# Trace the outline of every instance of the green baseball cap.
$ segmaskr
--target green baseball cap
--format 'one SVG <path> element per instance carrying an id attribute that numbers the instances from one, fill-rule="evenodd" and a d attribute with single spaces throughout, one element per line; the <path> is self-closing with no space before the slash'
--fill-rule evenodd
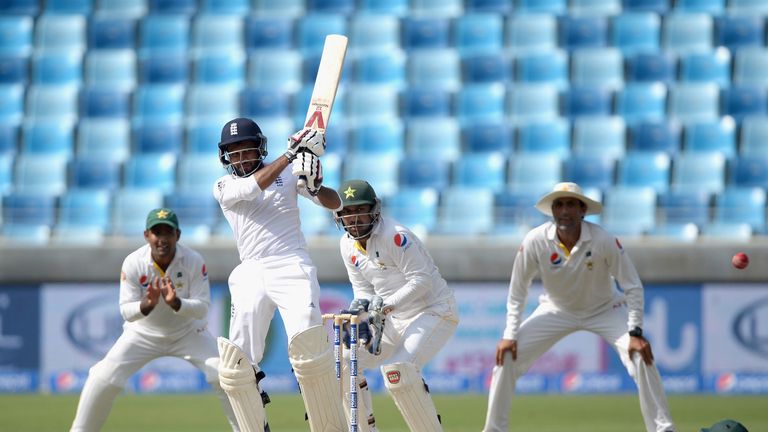
<path id="1" fill-rule="evenodd" d="M 709 428 L 702 428 L 700 432 L 748 432 L 748 430 L 740 423 L 734 420 L 729 419 L 725 419 L 714 424 Z"/>
<path id="2" fill-rule="evenodd" d="M 337 191 L 342 201 L 343 206 L 360 205 L 366 204 L 375 205 L 376 203 L 376 193 L 370 184 L 364 180 L 356 179 L 344 181 Z"/>
<path id="3" fill-rule="evenodd" d="M 170 226 L 177 230 L 179 229 L 179 225 L 177 216 L 174 211 L 168 208 L 158 208 L 150 211 L 147 217 L 146 224 L 146 229 L 148 230 L 157 225 L 161 224 L 165 224 Z"/>

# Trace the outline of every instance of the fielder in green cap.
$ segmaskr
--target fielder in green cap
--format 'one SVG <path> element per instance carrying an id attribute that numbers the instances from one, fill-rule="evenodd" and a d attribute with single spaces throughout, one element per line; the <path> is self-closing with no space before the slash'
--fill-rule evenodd
<path id="1" fill-rule="evenodd" d="M 179 230 L 179 225 L 177 216 L 174 211 L 168 208 L 159 208 L 151 210 L 148 214 L 146 222 L 146 229 L 149 230 L 155 226 L 159 224 L 165 224 L 171 226 L 174 230 Z"/>
<path id="2" fill-rule="evenodd" d="M 714 424 L 708 428 L 702 428 L 699 432 L 748 432 L 745 426 L 743 426 L 740 422 L 733 420 L 729 419 L 725 419 Z"/>

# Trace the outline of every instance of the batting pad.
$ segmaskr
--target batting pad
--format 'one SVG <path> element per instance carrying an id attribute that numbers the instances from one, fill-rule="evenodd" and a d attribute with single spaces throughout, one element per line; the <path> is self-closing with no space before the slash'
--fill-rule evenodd
<path id="1" fill-rule="evenodd" d="M 347 425 L 338 384 L 335 374 L 333 353 L 326 329 L 319 324 L 297 334 L 290 340 L 288 348 L 289 357 L 299 384 L 307 413 L 311 432 L 343 432 L 347 430 Z"/>
<path id="2" fill-rule="evenodd" d="M 427 391 L 422 378 L 415 365 L 411 363 L 400 362 L 381 366 L 381 370 L 386 387 L 390 393 L 410 430 L 422 432 L 439 432 L 443 430 L 439 421 L 436 409 Z"/>
<path id="3" fill-rule="evenodd" d="M 241 432 L 263 432 L 268 429 L 265 410 L 253 367 L 245 353 L 241 349 L 226 338 L 218 337 L 217 341 L 220 358 L 218 373 L 221 387 L 227 395 L 238 423 Z"/>

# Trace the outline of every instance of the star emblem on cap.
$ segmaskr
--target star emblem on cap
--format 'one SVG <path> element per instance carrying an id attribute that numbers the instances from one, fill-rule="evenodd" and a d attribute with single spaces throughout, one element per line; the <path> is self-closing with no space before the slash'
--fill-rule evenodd
<path id="1" fill-rule="evenodd" d="M 169 212 L 165 210 L 161 210 L 157 212 L 156 216 L 161 219 L 164 219 L 168 217 Z"/>
<path id="2" fill-rule="evenodd" d="M 354 198 L 355 192 L 356 194 L 356 189 L 352 189 L 351 186 L 347 186 L 349 187 L 343 192 L 345 195 L 345 199 Z"/>

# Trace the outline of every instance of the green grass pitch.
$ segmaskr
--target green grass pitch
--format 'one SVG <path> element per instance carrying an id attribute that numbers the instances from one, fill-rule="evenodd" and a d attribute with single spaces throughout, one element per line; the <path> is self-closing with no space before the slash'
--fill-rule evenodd
<path id="1" fill-rule="evenodd" d="M 511 431 L 564 432 L 644 432 L 636 394 L 601 396 L 521 395 L 513 400 Z M 115 432 L 227 431 L 228 427 L 216 398 L 212 394 L 196 395 L 131 395 L 121 394 L 116 400 L 104 431 Z M 739 419 L 751 432 L 768 431 L 768 396 L 680 396 L 669 396 L 671 412 L 680 432 L 695 432 L 723 418 Z M 75 412 L 77 395 L 0 395 L 0 431 L 67 431 Z M 486 395 L 470 394 L 466 395 L 434 395 L 435 403 L 442 415 L 445 432 L 479 432 L 483 426 L 486 404 Z M 308 431 L 301 399 L 298 395 L 274 395 L 267 409 L 272 431 L 279 432 Z M 385 393 L 374 396 L 377 424 L 382 432 L 408 432 L 391 399 Z"/>

